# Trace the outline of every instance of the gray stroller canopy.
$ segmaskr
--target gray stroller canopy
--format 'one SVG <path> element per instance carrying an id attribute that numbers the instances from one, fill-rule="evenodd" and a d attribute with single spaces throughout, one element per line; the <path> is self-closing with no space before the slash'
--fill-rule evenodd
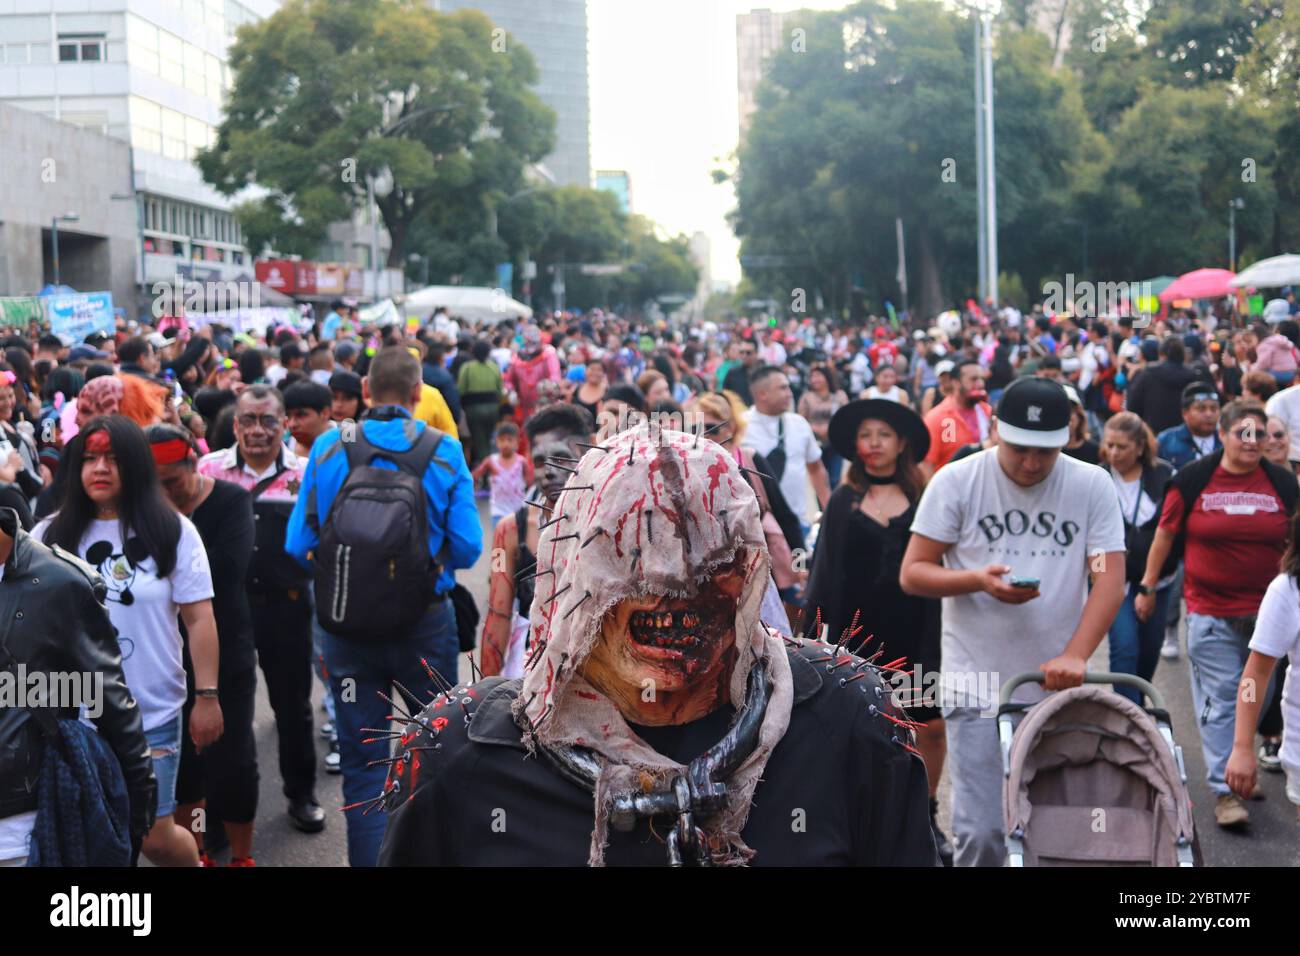
<path id="1" fill-rule="evenodd" d="M 1030 709 L 1014 734 L 1010 756 L 1010 771 L 1004 780 L 1004 809 L 1006 833 L 1021 837 L 1025 866 L 1179 866 L 1179 846 L 1190 847 L 1193 837 L 1191 805 L 1174 756 L 1152 717 L 1131 701 L 1098 684 L 1087 684 L 1050 695 Z"/>

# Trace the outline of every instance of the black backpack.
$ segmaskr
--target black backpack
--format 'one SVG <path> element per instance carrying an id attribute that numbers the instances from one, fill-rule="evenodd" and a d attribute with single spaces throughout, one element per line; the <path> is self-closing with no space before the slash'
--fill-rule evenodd
<path id="1" fill-rule="evenodd" d="M 425 612 L 433 599 L 439 570 L 428 549 L 428 503 L 422 479 L 442 439 L 444 433 L 427 426 L 411 449 L 400 453 L 375 446 L 366 439 L 363 427 L 358 423 L 352 440 L 343 442 L 349 465 L 348 476 L 335 498 L 324 521 L 314 559 L 317 620 L 331 634 L 377 642 L 403 638 Z M 399 466 L 397 471 L 371 466 L 373 458 L 383 457 Z"/>

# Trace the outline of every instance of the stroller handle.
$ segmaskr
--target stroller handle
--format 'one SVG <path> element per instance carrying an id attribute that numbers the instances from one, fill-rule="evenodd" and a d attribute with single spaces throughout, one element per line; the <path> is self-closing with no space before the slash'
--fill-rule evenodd
<path id="1" fill-rule="evenodd" d="M 1165 707 L 1162 695 L 1151 683 L 1134 675 L 1110 672 L 1085 672 L 1083 683 L 1098 684 L 1114 684 L 1128 686 L 1145 695 L 1154 709 L 1164 711 Z M 1000 705 L 1008 704 L 1014 691 L 1023 684 L 1032 682 L 1042 684 L 1045 680 L 1045 675 L 1041 672 L 1028 672 L 1015 675 L 1002 685 L 1000 695 Z"/>

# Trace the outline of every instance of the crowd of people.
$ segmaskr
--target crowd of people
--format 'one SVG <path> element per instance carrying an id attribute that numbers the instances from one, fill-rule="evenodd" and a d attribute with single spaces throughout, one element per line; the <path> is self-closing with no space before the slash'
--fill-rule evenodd
<path id="1" fill-rule="evenodd" d="M 456 754 L 512 723 L 525 745 L 590 744 L 597 699 L 620 714 L 604 759 L 684 764 L 747 713 L 749 668 L 704 662 L 677 675 L 687 689 L 711 673 L 712 704 L 680 691 L 672 720 L 657 721 L 638 698 L 606 623 L 619 615 L 639 648 L 648 627 L 666 659 L 698 645 L 709 624 L 667 584 L 700 569 L 690 541 L 720 510 L 662 503 L 660 493 L 713 496 L 728 477 L 712 587 L 737 610 L 730 641 L 772 655 L 766 635 L 780 635 L 793 663 L 773 671 L 772 703 L 789 725 L 756 720 L 752 754 L 760 769 L 780 735 L 810 734 L 798 646 L 824 639 L 864 658 L 896 660 L 884 676 L 902 700 L 885 732 L 906 753 L 878 765 L 895 788 L 878 800 L 908 819 L 888 853 L 791 845 L 789 861 L 999 864 L 1003 859 L 1001 754 L 992 721 L 1000 681 L 1029 670 L 1043 675 L 1018 700 L 1077 685 L 1104 638 L 1111 670 L 1151 680 L 1161 661 L 1185 654 L 1217 824 L 1245 827 L 1259 769 L 1286 773 L 1288 797 L 1300 807 L 1300 682 L 1288 680 L 1287 658 L 1300 652 L 1296 469 L 1300 459 L 1300 305 L 1291 317 L 1270 326 L 1216 313 L 1090 319 L 968 307 L 927 324 L 891 319 L 742 318 L 682 325 L 594 312 L 542 316 L 536 321 L 464 321 L 441 310 L 417 326 L 368 326 L 341 300 L 318 320 L 251 334 L 211 325 L 125 323 L 72 344 L 38 327 L 9 330 L 0 367 L 0 552 L 48 545 L 77 612 L 76 638 L 9 643 L 30 668 L 96 670 L 112 689 L 97 726 L 124 768 L 133 848 L 158 865 L 208 865 L 228 845 L 232 867 L 253 865 L 260 772 L 252 725 L 259 669 L 276 722 L 278 769 L 289 819 L 307 834 L 326 827 L 316 774 L 342 773 L 350 863 L 477 861 L 453 833 L 413 819 L 425 801 L 453 817 L 468 797 L 442 794 L 428 751 L 441 746 L 427 710 L 408 732 L 384 731 L 386 715 L 420 710 L 435 691 L 489 729 L 446 744 Z M 22 715 L 0 715 L 0 865 L 25 862 L 45 835 L 37 821 L 40 730 Z M 717 829 L 682 830 L 682 847 L 735 861 L 752 853 L 738 835 L 747 814 L 729 804 Z M 603 535 L 643 590 L 597 595 L 587 569 Z M 477 644 L 472 677 L 523 682 L 497 707 L 459 679 L 461 652 Z M 638 453 L 654 463 L 638 503 L 606 516 L 603 494 L 631 500 Z M 492 561 L 481 616 L 455 573 Z M 952 839 L 939 829 L 936 788 L 945 768 L 952 785 Z M 773 758 L 763 785 L 781 793 L 801 772 Z M 536 786 L 504 770 L 483 791 Z M 562 565 L 552 525 L 576 523 Z M 684 541 L 671 568 L 655 534 Z M 605 763 L 593 779 L 598 807 L 609 781 Z M 764 820 L 745 832 L 762 859 Z M 324 687 L 324 721 L 313 712 L 314 680 Z M 392 760 L 376 759 L 376 742 L 398 747 Z M 575 510 L 572 495 L 587 489 L 595 500 Z M 647 589 L 676 596 L 639 605 Z M 20 586 L 8 561 L 0 587 Z M 682 466 L 663 457 L 665 433 Z M 589 860 L 606 858 L 594 834 Z M 318 768 L 318 733 L 330 747 Z"/>

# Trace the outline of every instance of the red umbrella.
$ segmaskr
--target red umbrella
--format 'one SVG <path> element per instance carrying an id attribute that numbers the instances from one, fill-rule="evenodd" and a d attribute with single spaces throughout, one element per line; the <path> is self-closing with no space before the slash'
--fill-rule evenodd
<path id="1" fill-rule="evenodd" d="M 1236 290 L 1227 284 L 1236 275 L 1229 269 L 1203 268 L 1183 274 L 1159 293 L 1158 298 L 1160 302 L 1165 303 L 1182 299 L 1200 299 L 1215 298 L 1234 294 Z"/>

